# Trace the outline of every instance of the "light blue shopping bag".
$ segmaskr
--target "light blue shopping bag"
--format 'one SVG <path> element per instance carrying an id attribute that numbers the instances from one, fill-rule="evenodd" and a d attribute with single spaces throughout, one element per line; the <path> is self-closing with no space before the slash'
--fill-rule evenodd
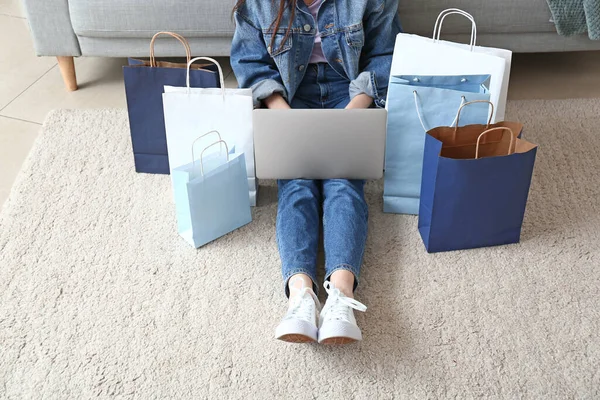
<path id="1" fill-rule="evenodd" d="M 197 248 L 202 246 L 252 221 L 245 158 L 244 154 L 230 154 L 224 141 L 219 140 L 203 150 L 199 158 L 191 163 L 172 170 L 172 179 L 175 198 L 178 232 L 186 241 Z M 215 153 L 205 156 L 205 152 L 217 145 L 224 145 L 226 149 L 225 153 Z"/>
<path id="2" fill-rule="evenodd" d="M 465 103 L 476 100 L 490 100 L 488 87 L 491 75 L 434 76 L 400 75 L 391 77 L 387 99 L 388 114 L 384 182 L 384 213 L 418 214 L 425 139 L 427 131 L 438 126 L 453 126 L 460 106 Z M 470 124 L 485 123 L 488 118 L 489 108 L 487 104 L 476 104 L 464 110 L 461 116 L 461 124 Z"/>

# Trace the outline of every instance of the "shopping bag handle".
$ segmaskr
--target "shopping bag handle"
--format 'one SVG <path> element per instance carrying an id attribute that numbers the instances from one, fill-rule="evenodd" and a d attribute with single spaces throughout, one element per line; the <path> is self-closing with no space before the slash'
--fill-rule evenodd
<path id="1" fill-rule="evenodd" d="M 154 48 L 156 39 L 161 35 L 167 35 L 172 37 L 176 39 L 181 42 L 185 49 L 187 62 L 189 63 L 191 56 L 191 50 L 189 44 L 185 38 L 177 33 L 165 31 L 162 31 L 155 34 L 152 38 L 150 45 L 150 67 L 156 67 L 157 65 L 155 57 L 155 52 Z"/>
<path id="2" fill-rule="evenodd" d="M 513 145 L 515 140 L 516 140 L 516 136 L 513 130 L 507 127 L 496 127 L 487 130 L 480 134 L 477 139 L 475 155 L 475 159 L 479 159 L 479 154 L 480 140 L 487 134 L 494 131 L 506 131 L 510 132 L 511 135 L 509 147 L 507 156 L 512 154 Z"/>
<path id="3" fill-rule="evenodd" d="M 210 148 L 216 145 L 221 145 L 222 143 L 225 147 L 226 151 L 226 157 L 228 162 L 229 160 L 229 149 L 227 144 L 224 140 L 220 139 L 219 140 L 215 142 L 210 145 L 205 147 L 202 151 L 200 155 L 200 160 L 201 172 L 202 176 L 204 176 L 204 172 L 203 159 L 204 153 Z M 196 159 L 195 160 L 194 149 L 192 145 L 193 168 L 195 169 L 195 165 Z"/>
<path id="4" fill-rule="evenodd" d="M 196 138 L 192 143 L 192 160 L 195 160 L 194 153 L 194 147 L 197 141 L 213 133 L 216 133 L 220 141 L 222 138 L 220 134 L 217 130 L 212 130 Z"/>
<path id="5" fill-rule="evenodd" d="M 469 105 L 477 103 L 486 103 L 490 105 L 491 109 L 490 117 L 489 118 L 485 129 L 489 129 L 494 113 L 494 105 L 491 101 L 485 100 L 474 100 L 469 102 L 465 103 L 459 108 L 458 113 L 456 119 L 456 124 L 453 136 L 453 140 L 455 141 L 459 125 L 460 117 L 463 108 Z"/>
<path id="6" fill-rule="evenodd" d="M 421 109 L 419 106 L 420 102 L 419 101 L 418 94 L 417 90 L 413 90 L 414 101 L 417 114 L 420 123 L 424 131 L 424 132 L 428 132 L 430 130 L 426 128 L 424 123 L 422 114 Z M 458 123 L 458 112 L 457 115 L 450 125 L 449 126 L 451 127 Z M 466 103 L 465 102 L 466 100 L 465 95 L 461 96 L 461 101 L 460 106 L 461 106 Z"/>
<path id="7" fill-rule="evenodd" d="M 432 38 L 433 38 L 434 42 L 438 42 L 440 40 L 441 32 L 444 20 L 449 15 L 457 14 L 465 17 L 471 21 L 472 25 L 470 45 L 470 51 L 473 51 L 477 41 L 477 26 L 474 17 L 470 14 L 463 10 L 455 8 L 451 8 L 443 11 L 437 17 Z"/>
<path id="8" fill-rule="evenodd" d="M 188 61 L 187 69 L 186 84 L 188 93 L 190 93 L 190 69 L 192 64 L 196 61 L 203 60 L 208 61 L 216 65 L 218 70 L 220 82 L 221 89 L 223 97 L 223 100 L 225 100 L 225 88 L 224 77 L 222 69 L 218 61 L 212 58 L 208 57 L 197 57 Z"/>
<path id="9" fill-rule="evenodd" d="M 192 161 L 194 164 L 196 159 L 195 156 L 194 149 L 197 142 L 201 139 L 213 133 L 216 133 L 218 137 L 219 140 L 222 140 L 221 134 L 216 130 L 212 130 L 208 132 L 203 134 L 195 139 L 192 143 L 191 149 L 192 151 Z M 195 169 L 195 164 L 194 167 Z"/>

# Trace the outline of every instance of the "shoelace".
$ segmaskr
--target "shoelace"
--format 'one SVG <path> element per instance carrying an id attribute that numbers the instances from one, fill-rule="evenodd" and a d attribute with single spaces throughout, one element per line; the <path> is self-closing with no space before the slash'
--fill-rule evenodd
<path id="1" fill-rule="evenodd" d="M 310 307 L 304 307 L 302 306 L 305 299 L 304 297 L 309 289 L 308 287 L 304 287 L 299 290 L 298 294 L 296 294 L 294 299 L 288 316 L 305 320 L 312 321 L 314 317 L 312 311 Z"/>
<path id="2" fill-rule="evenodd" d="M 330 317 L 334 319 L 339 319 L 348 320 L 348 311 L 347 306 L 358 311 L 364 312 L 368 309 L 365 305 L 357 301 L 342 294 L 340 290 L 336 288 L 328 281 L 325 281 L 324 287 L 329 296 L 326 309 L 324 309 L 324 316 Z"/>

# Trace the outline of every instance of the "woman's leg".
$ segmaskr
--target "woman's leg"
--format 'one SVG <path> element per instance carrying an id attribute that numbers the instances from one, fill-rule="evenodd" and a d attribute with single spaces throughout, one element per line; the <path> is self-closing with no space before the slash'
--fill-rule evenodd
<path id="1" fill-rule="evenodd" d="M 316 277 L 316 262 L 318 249 L 321 201 L 320 182 L 305 180 L 283 180 L 278 182 L 279 190 L 279 205 L 277 227 L 279 248 L 281 257 L 286 294 L 289 297 L 297 293 L 304 287 L 309 287 L 317 292 Z M 318 69 L 310 64 L 296 95 L 290 105 L 294 109 L 304 109 L 319 108 L 317 79 Z"/>
<path id="2" fill-rule="evenodd" d="M 278 193 L 277 238 L 282 265 L 282 271 L 286 295 L 290 297 L 290 278 L 296 275 L 302 280 L 294 279 L 294 284 L 310 287 L 316 292 L 316 267 L 319 241 L 321 193 L 318 181 L 295 179 L 297 180 L 278 180 Z"/>
<path id="3" fill-rule="evenodd" d="M 368 221 L 368 208 L 364 196 L 364 181 L 360 180 L 333 179 L 323 181 L 323 221 L 324 243 L 326 262 L 326 280 L 330 280 L 345 296 L 351 297 L 358 283 L 358 278 L 366 244 Z"/>
<path id="4" fill-rule="evenodd" d="M 315 294 L 316 290 L 316 266 L 319 236 L 320 190 L 318 183 L 310 180 L 279 180 L 278 184 L 279 190 L 279 199 L 277 219 L 277 240 L 281 259 L 285 293 L 289 298 L 288 310 L 275 330 L 275 337 L 280 340 L 295 343 L 315 342 L 318 338 L 317 317 L 320 304 Z"/>
<path id="5" fill-rule="evenodd" d="M 367 224 L 367 208 L 363 191 L 364 182 L 360 181 L 335 180 L 323 182 L 325 199 L 324 210 L 329 210 L 324 216 L 324 228 L 326 260 L 326 275 L 332 284 L 348 297 L 353 298 L 353 291 L 357 282 L 356 277 L 360 269 L 366 240 Z M 344 109 L 351 100 L 343 89 L 347 88 L 347 83 L 342 83 L 340 88 L 340 83 L 336 82 L 335 90 L 345 95 L 334 99 L 328 106 L 338 109 Z M 328 75 L 335 77 L 335 72 L 328 71 Z M 340 221 L 335 221 L 336 215 L 339 215 Z M 334 221 L 327 224 L 326 219 Z M 347 240 L 339 240 L 344 236 Z M 340 249 L 340 243 L 344 243 Z"/>
<path id="6" fill-rule="evenodd" d="M 366 243 L 368 210 L 364 197 L 364 181 L 356 180 L 335 179 L 323 181 L 323 215 L 324 241 L 326 264 L 326 276 L 325 289 L 328 294 L 327 301 L 320 314 L 319 322 L 318 341 L 324 344 L 346 344 L 362 339 L 362 333 L 357 325 L 353 310 L 366 311 L 366 306 L 353 299 L 353 291 L 358 282 L 358 277 Z"/>

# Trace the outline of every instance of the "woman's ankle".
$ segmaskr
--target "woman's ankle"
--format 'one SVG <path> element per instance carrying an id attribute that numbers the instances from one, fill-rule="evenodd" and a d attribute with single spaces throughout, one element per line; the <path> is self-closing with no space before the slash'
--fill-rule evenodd
<path id="1" fill-rule="evenodd" d="M 313 290 L 313 284 L 312 280 L 308 275 L 304 274 L 295 274 L 288 281 L 289 294 L 290 301 L 296 295 L 300 293 L 301 290 L 305 287 L 312 292 Z"/>
<path id="2" fill-rule="evenodd" d="M 331 283 L 336 288 L 340 290 L 345 296 L 350 298 L 354 298 L 353 294 L 355 277 L 351 271 L 345 270 L 338 270 L 332 273 L 329 279 Z"/>

